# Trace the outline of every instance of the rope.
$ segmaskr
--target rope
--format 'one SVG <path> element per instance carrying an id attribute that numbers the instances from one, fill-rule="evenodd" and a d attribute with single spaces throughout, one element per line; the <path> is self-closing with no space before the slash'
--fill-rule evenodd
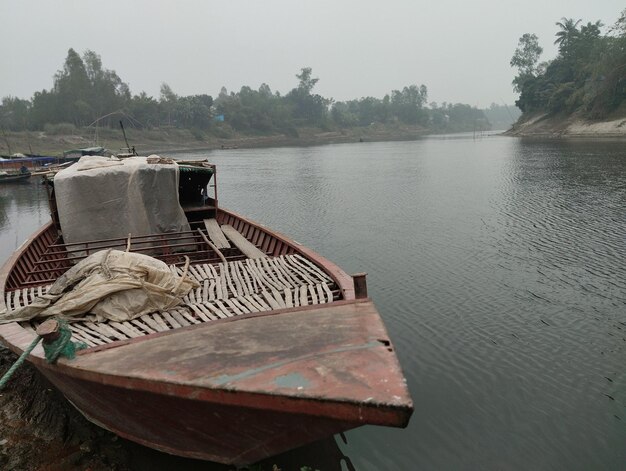
<path id="1" fill-rule="evenodd" d="M 58 319 L 60 336 L 56 340 L 49 342 L 44 342 L 43 345 L 46 361 L 49 363 L 55 363 L 59 357 L 63 356 L 69 359 L 75 358 L 75 351 L 88 347 L 83 342 L 71 342 L 71 331 L 68 326 L 66 321 Z M 0 379 L 0 390 L 2 390 L 13 375 L 41 340 L 41 335 L 36 337 L 6 373 Z"/>
<path id="2" fill-rule="evenodd" d="M 44 342 L 43 344 L 46 361 L 49 363 L 55 363 L 59 357 L 63 356 L 69 359 L 75 359 L 75 351 L 87 347 L 83 342 L 71 342 L 71 331 L 68 326 L 66 321 L 58 319 L 60 336 L 57 339 L 51 342 Z"/>
<path id="3" fill-rule="evenodd" d="M 41 339 L 40 335 L 36 337 L 27 348 L 20 356 L 18 359 L 4 375 L 0 379 L 0 390 L 2 390 L 15 372 L 19 368 L 26 358 L 32 351 L 37 345 Z"/>

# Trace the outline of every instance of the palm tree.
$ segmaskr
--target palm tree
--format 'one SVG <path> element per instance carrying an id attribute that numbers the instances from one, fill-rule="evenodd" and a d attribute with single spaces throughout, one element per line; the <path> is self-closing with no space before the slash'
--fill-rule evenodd
<path id="1" fill-rule="evenodd" d="M 559 52 L 564 53 L 579 34 L 578 25 L 581 21 L 580 19 L 575 21 L 571 18 L 567 18 L 563 17 L 560 22 L 556 22 L 556 25 L 562 29 L 556 33 L 556 39 L 553 43 L 559 46 Z"/>

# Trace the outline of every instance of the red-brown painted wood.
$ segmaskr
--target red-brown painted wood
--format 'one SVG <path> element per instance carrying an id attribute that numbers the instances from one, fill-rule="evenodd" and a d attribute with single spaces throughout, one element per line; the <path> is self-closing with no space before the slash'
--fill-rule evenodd
<path id="1" fill-rule="evenodd" d="M 42 347 L 38 346 L 28 358 L 41 371 L 91 420 L 125 437 L 154 448 L 179 455 L 237 464 L 249 463 L 364 423 L 405 427 L 412 412 L 412 402 L 399 365 L 379 315 L 370 300 L 355 300 L 353 279 L 330 261 L 279 233 L 272 231 L 236 214 L 220 209 L 216 215 L 218 222 L 236 227 L 270 254 L 298 253 L 330 275 L 341 290 L 342 300 L 328 304 L 245 315 L 112 343 L 83 351 L 73 360 L 60 360 L 55 366 L 45 363 Z M 49 223 L 31 237 L 0 269 L 0 309 L 4 303 L 5 291 L 44 283 L 49 275 L 45 273 L 27 274 L 57 239 L 56 227 Z M 15 323 L 0 325 L 0 339 L 19 355 L 30 343 L 36 334 Z M 70 265 L 61 254 L 51 254 L 60 261 L 44 264 L 49 273 L 61 274 Z"/>

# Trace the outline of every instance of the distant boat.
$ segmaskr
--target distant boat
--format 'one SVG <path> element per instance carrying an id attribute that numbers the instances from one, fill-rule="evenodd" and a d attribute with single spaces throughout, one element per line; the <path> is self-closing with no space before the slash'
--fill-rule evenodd
<path id="1" fill-rule="evenodd" d="M 56 163 L 60 160 L 58 157 L 40 155 L 30 154 L 25 155 L 23 154 L 14 154 L 11 156 L 0 156 L 0 170 L 18 170 L 23 166 L 33 169 Z"/>
<path id="2" fill-rule="evenodd" d="M 31 177 L 31 173 L 27 171 L 25 172 L 14 172 L 0 171 L 0 183 L 10 183 L 22 181 L 29 179 Z"/>
<path id="3" fill-rule="evenodd" d="M 77 149 L 68 150 L 63 152 L 63 158 L 65 161 L 70 160 L 77 160 L 84 156 L 104 156 L 111 155 L 111 152 L 107 149 L 101 146 L 90 147 Z"/>

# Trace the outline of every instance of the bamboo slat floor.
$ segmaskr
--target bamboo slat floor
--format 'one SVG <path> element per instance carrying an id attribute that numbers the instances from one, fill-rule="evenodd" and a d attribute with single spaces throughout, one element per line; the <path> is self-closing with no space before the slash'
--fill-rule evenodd
<path id="1" fill-rule="evenodd" d="M 170 330 L 191 325 L 249 313 L 327 303 L 340 298 L 340 293 L 333 280 L 314 264 L 299 255 L 286 255 L 275 257 L 252 258 L 217 264 L 198 264 L 189 266 L 187 274 L 201 285 L 183 298 L 182 304 L 166 312 L 156 312 L 125 322 L 96 322 L 84 320 L 72 322 L 70 326 L 74 338 L 92 347 L 112 342 Z M 35 298 L 46 293 L 50 285 L 7 292 L 5 297 L 7 308 L 11 310 L 32 303 Z M 178 275 L 183 275 L 183 268 L 173 265 L 169 268 Z M 36 328 L 40 321 L 32 321 L 29 327 Z"/>

